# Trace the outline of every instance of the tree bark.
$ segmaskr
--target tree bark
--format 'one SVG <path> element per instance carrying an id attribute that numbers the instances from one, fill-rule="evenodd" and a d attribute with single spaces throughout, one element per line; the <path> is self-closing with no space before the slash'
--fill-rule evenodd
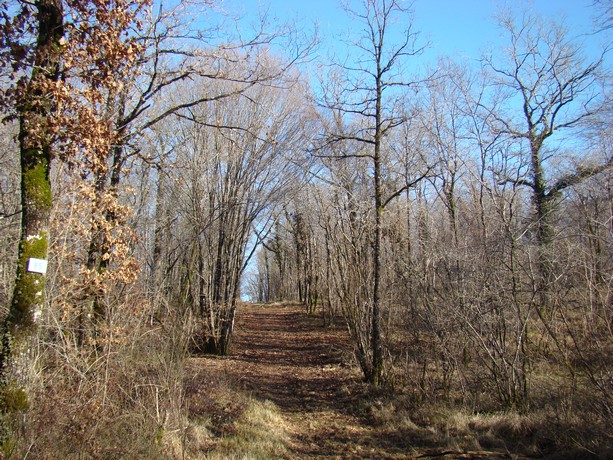
<path id="1" fill-rule="evenodd" d="M 63 6 L 61 0 L 38 0 L 36 4 L 38 28 L 38 34 L 34 56 L 34 67 L 23 97 L 18 107 L 20 124 L 19 141 L 21 164 L 21 191 L 22 213 L 19 255 L 15 285 L 7 317 L 5 321 L 5 334 L 1 360 L 2 371 L 7 366 L 8 360 L 20 343 L 36 331 L 36 317 L 40 315 L 43 303 L 46 277 L 44 273 L 35 273 L 28 270 L 28 262 L 33 258 L 46 260 L 48 252 L 49 228 L 50 216 L 53 203 L 49 173 L 52 156 L 52 134 L 46 129 L 49 118 L 53 116 L 56 110 L 56 102 L 52 92 L 56 83 L 59 79 L 61 63 L 61 40 L 64 34 L 63 23 Z"/>
<path id="2" fill-rule="evenodd" d="M 381 384 L 383 369 L 383 355 L 380 325 L 381 320 L 380 301 L 381 259 L 382 227 L 383 203 L 381 181 L 381 162 L 382 114 L 382 95 L 383 91 L 381 77 L 382 73 L 379 53 L 377 64 L 376 96 L 373 170 L 375 210 L 375 238 L 373 252 L 373 306 L 371 322 L 372 374 L 368 378 L 369 382 L 376 386 Z"/>

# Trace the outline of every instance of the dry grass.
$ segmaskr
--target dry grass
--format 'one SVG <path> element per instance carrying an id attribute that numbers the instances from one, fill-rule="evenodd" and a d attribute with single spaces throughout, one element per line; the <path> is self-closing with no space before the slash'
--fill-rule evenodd
<path id="1" fill-rule="evenodd" d="M 115 344 L 107 356 L 85 356 L 51 342 L 38 358 L 44 370 L 32 391 L 34 398 L 30 409 L 16 425 L 20 436 L 5 453 L 5 458 L 128 459 L 174 460 L 312 458 L 335 455 L 339 458 L 405 458 L 430 453 L 455 452 L 460 459 L 464 455 L 485 455 L 490 458 L 513 455 L 546 458 L 613 458 L 610 414 L 598 408 L 586 379 L 568 380 L 568 371 L 554 362 L 534 363 L 531 404 L 521 412 L 495 410 L 491 396 L 476 387 L 453 388 L 445 396 L 437 390 L 442 369 L 432 365 L 418 378 L 429 383 L 430 392 L 398 384 L 394 389 L 374 390 L 347 373 L 337 374 L 337 385 L 346 385 L 346 390 L 321 385 L 337 366 L 329 365 L 327 360 L 311 362 L 316 356 L 309 348 L 284 347 L 289 356 L 273 355 L 273 365 L 283 358 L 287 361 L 279 380 L 271 380 L 262 399 L 253 397 L 253 384 L 270 363 L 264 358 L 261 367 L 249 368 L 253 354 L 241 355 L 241 359 L 212 357 L 182 360 L 180 351 L 186 346 L 171 342 L 181 335 L 180 330 L 136 326 L 129 342 Z M 285 395 L 309 413 L 304 423 L 305 412 L 294 414 L 275 398 L 278 406 L 263 398 L 272 399 L 299 366 L 311 370 L 293 383 L 302 393 L 292 391 Z M 300 316 L 306 324 L 296 324 L 296 316 L 280 316 L 297 330 L 286 330 L 288 345 L 295 344 L 297 336 L 312 318 Z M 254 346 L 253 339 L 261 340 L 259 351 L 267 351 L 266 341 L 279 335 L 254 334 L 243 337 L 244 346 Z M 312 328 L 313 339 L 318 344 L 325 329 Z M 461 390 L 475 394 L 475 400 L 469 407 Z M 265 378 L 257 387 L 261 392 L 266 384 Z M 314 386 L 307 388 L 307 377 Z M 339 397 L 348 403 L 339 405 Z"/>
<path id="2" fill-rule="evenodd" d="M 30 408 L 24 413 L 11 415 L 3 421 L 10 432 L 9 442 L 4 442 L 4 458 L 69 459 L 140 459 L 163 460 L 168 458 L 159 446 L 163 431 L 176 429 L 181 414 L 185 346 L 182 323 L 150 326 L 144 317 L 126 322 L 125 333 L 118 334 L 99 349 L 88 345 L 79 347 L 62 328 L 45 325 L 39 336 L 34 368 L 40 371 L 29 383 Z"/>
<path id="3" fill-rule="evenodd" d="M 271 401 L 259 401 L 240 388 L 240 382 L 225 374 L 215 371 L 203 364 L 201 359 L 193 358 L 188 367 L 188 377 L 185 383 L 185 421 L 183 430 L 165 434 L 163 442 L 167 453 L 171 458 L 196 460 L 213 459 L 262 459 L 285 458 L 288 443 L 287 426 L 277 407 Z"/>
<path id="4" fill-rule="evenodd" d="M 287 445 L 289 441 L 286 424 L 275 405 L 267 400 L 263 402 L 252 400 L 240 419 L 236 421 L 234 433 L 230 436 L 222 438 L 218 445 L 206 458 L 213 460 L 232 459 L 242 460 L 259 459 L 263 460 L 279 458 L 284 458 L 287 454 Z"/>
<path id="5" fill-rule="evenodd" d="M 353 376 L 346 396 L 352 405 L 336 406 L 331 398 L 345 397 L 338 393 L 320 393 L 320 399 L 309 402 L 311 393 L 305 393 L 304 414 L 282 413 L 274 406 L 255 401 L 238 388 L 252 388 L 248 382 L 261 382 L 256 387 L 260 392 L 283 400 L 269 384 L 270 361 L 264 359 L 260 367 L 256 366 L 252 349 L 266 350 L 268 335 L 246 330 L 257 328 L 259 316 L 250 319 L 236 341 L 250 353 L 237 352 L 240 359 L 204 359 L 200 372 L 188 371 L 197 390 L 188 391 L 192 423 L 202 421 L 189 429 L 193 449 L 186 458 L 321 458 L 328 455 L 337 458 L 403 458 L 431 453 L 454 452 L 457 457 L 506 458 L 510 455 L 528 457 L 555 458 L 606 458 L 611 439 L 606 434 L 607 421 L 589 406 L 589 386 L 578 380 L 569 385 L 567 372 L 556 363 L 546 366 L 536 363 L 531 377 L 532 397 L 530 405 L 521 411 L 503 410 L 496 403 L 496 395 L 487 392 L 488 385 L 482 369 L 473 360 L 469 370 L 463 369 L 464 375 L 474 372 L 474 378 L 464 380 L 464 385 L 449 385 L 446 392 L 442 381 L 444 368 L 435 362 L 422 373 L 413 372 L 420 369 L 407 368 L 408 375 L 428 384 L 425 388 L 411 386 L 400 378 L 394 388 L 376 390 L 358 382 L 358 376 Z M 302 330 L 309 330 L 312 319 L 304 316 L 304 324 L 281 309 L 277 326 L 284 331 L 282 321 L 290 320 Z M 297 363 L 301 362 L 294 345 L 298 332 L 287 329 L 288 352 Z M 278 334 L 271 337 L 275 351 L 283 337 Z M 290 363 L 286 356 L 275 354 L 272 361 Z M 323 340 L 322 332 L 316 328 L 311 331 L 319 341 Z M 318 370 L 314 369 L 305 379 L 316 377 Z M 322 403 L 331 414 L 325 417 Z M 339 385 L 348 383 L 339 377 Z M 274 310 L 275 306 L 268 306 L 267 312 Z M 254 306 L 251 315 L 259 310 Z M 246 355 L 252 361 L 244 362 Z M 289 377 L 295 373 L 286 370 Z"/>
<path id="6" fill-rule="evenodd" d="M 510 454 L 532 458 L 583 459 L 613 458 L 610 434 L 607 430 L 608 422 L 585 409 L 562 415 L 558 406 L 535 408 L 524 413 L 508 411 L 481 413 L 470 412 L 460 406 L 455 407 L 445 403 L 417 402 L 409 395 L 392 392 L 369 396 L 362 404 L 367 407 L 369 420 L 382 437 L 387 437 L 399 447 L 412 448 L 433 453 L 447 451 L 459 453 L 489 452 L 492 456 Z M 404 440 L 411 440 L 403 447 Z"/>

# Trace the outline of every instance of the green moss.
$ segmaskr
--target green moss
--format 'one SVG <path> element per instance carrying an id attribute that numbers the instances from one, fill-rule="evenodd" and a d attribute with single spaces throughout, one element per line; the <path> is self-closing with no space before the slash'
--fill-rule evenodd
<path id="1" fill-rule="evenodd" d="M 26 200 L 26 205 L 31 206 L 40 211 L 49 211 L 52 206 L 52 195 L 50 183 L 48 176 L 48 165 L 46 160 L 41 160 L 32 167 L 25 170 L 23 174 L 23 184 Z"/>
<path id="2" fill-rule="evenodd" d="M 164 437 L 165 431 L 163 426 L 159 426 L 156 431 L 155 439 L 154 441 L 155 445 L 162 445 L 162 444 Z"/>
<path id="3" fill-rule="evenodd" d="M 4 384 L 0 390 L 0 412 L 5 413 L 25 412 L 29 407 L 29 401 L 26 390 L 12 382 L 10 383 Z"/>
<path id="4" fill-rule="evenodd" d="M 24 388 L 11 381 L 4 381 L 0 386 L 0 458 L 12 458 L 17 444 L 17 432 L 15 422 L 15 417 L 29 409 L 30 405 L 27 394 Z"/>
<path id="5" fill-rule="evenodd" d="M 47 254 L 48 244 L 48 236 L 47 232 L 40 231 L 37 235 L 30 235 L 26 239 L 22 241 L 22 261 L 28 262 L 27 261 L 30 257 L 40 258 L 46 258 Z"/>
<path id="6" fill-rule="evenodd" d="M 19 272 L 15 286 L 15 293 L 7 321 L 12 332 L 17 337 L 17 329 L 26 332 L 31 331 L 34 326 L 34 306 L 42 304 L 45 284 L 45 277 L 40 274 L 27 272 L 27 266 L 29 258 L 38 258 L 43 259 L 47 258 L 48 240 L 47 232 L 41 232 L 37 235 L 29 236 L 21 241 L 21 252 Z"/>
<path id="7" fill-rule="evenodd" d="M 13 454 L 17 444 L 15 440 L 8 434 L 3 436 L 0 440 L 0 453 L 2 453 L 4 457 L 2 458 L 10 458 Z"/>

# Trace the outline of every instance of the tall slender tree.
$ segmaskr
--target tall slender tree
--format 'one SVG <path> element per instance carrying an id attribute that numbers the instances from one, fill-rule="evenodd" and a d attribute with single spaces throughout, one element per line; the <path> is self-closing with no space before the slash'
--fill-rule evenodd
<path id="1" fill-rule="evenodd" d="M 18 77 L 3 89 L 1 101 L 19 121 L 19 143 L 21 163 L 21 191 L 22 219 L 16 279 L 8 314 L 5 320 L 2 353 L 3 371 L 15 361 L 15 367 L 28 367 L 16 362 L 26 348 L 22 346 L 36 330 L 36 321 L 43 310 L 51 214 L 54 203 L 50 175 L 52 161 L 59 159 L 70 164 L 83 175 L 82 165 L 102 168 L 105 160 L 99 155 L 118 140 L 106 114 L 108 107 L 105 103 L 120 86 L 117 81 L 137 58 L 139 47 L 130 31 L 137 24 L 136 17 L 146 1 L 118 0 L 106 2 L 64 2 L 60 0 L 43 0 L 33 5 L 29 2 L 19 2 L 20 12 L 12 16 L 6 13 L 2 15 L 3 40 L 0 49 Z"/>
<path id="2" fill-rule="evenodd" d="M 356 143 L 363 147 L 348 154 L 332 155 L 338 159 L 354 157 L 367 159 L 370 163 L 371 172 L 374 220 L 374 231 L 372 247 L 372 301 L 369 318 L 370 323 L 369 360 L 361 360 L 366 380 L 376 386 L 382 383 L 384 361 L 381 325 L 381 257 L 383 212 L 386 205 L 404 191 L 406 187 L 386 195 L 383 184 L 384 141 L 391 132 L 405 121 L 401 111 L 403 100 L 403 88 L 414 86 L 417 82 L 405 80 L 404 66 L 406 59 L 421 53 L 422 48 L 417 46 L 418 36 L 411 24 L 403 30 L 400 41 L 396 43 L 391 42 L 391 35 L 399 16 L 409 13 L 398 0 L 362 0 L 360 11 L 347 8 L 347 13 L 358 20 L 362 27 L 358 40 L 353 47 L 352 62 L 339 63 L 336 67 L 341 76 L 340 88 L 327 87 L 321 105 L 347 120 L 348 130 L 341 131 L 334 129 L 327 136 L 321 148 L 340 143 Z"/>

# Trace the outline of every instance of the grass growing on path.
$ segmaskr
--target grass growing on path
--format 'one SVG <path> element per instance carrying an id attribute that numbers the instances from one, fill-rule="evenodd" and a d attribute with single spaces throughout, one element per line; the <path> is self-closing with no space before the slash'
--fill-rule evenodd
<path id="1" fill-rule="evenodd" d="M 562 452 L 556 445 L 560 427 L 551 428 L 552 415 L 542 411 L 525 414 L 512 413 L 472 413 L 461 407 L 453 407 L 443 402 L 420 402 L 409 389 L 382 390 L 366 385 L 353 361 L 350 342 L 345 327 L 323 328 L 320 319 L 295 305 L 245 305 L 238 310 L 234 345 L 229 356 L 200 356 L 191 358 L 187 371 L 186 398 L 189 415 L 189 428 L 183 441 L 182 459 L 312 459 L 503 458 L 602 458 L 581 446 Z"/>

